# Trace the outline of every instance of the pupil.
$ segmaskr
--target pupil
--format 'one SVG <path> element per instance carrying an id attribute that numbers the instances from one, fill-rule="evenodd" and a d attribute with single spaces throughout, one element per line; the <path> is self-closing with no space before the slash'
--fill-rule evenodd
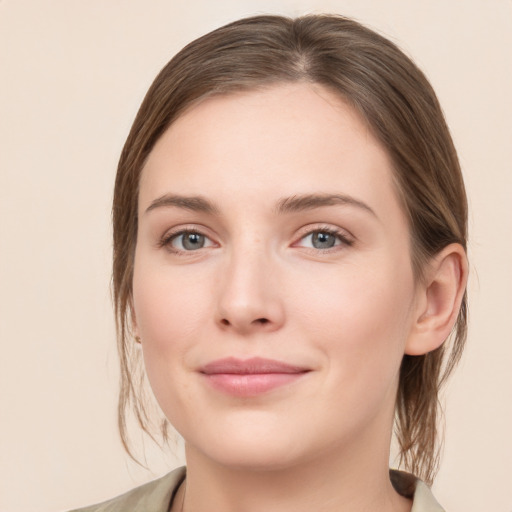
<path id="1" fill-rule="evenodd" d="M 313 244 L 315 248 L 330 248 L 334 246 L 335 240 L 334 236 L 328 233 L 322 232 L 318 232 L 313 235 Z"/>
<path id="2" fill-rule="evenodd" d="M 190 233 L 184 237 L 183 244 L 184 248 L 187 249 L 192 250 L 200 248 L 204 245 L 204 236 L 200 234 L 194 233 Z"/>

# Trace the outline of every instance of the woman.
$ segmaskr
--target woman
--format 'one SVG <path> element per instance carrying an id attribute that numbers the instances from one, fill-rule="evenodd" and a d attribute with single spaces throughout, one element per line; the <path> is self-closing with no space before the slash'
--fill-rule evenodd
<path id="1" fill-rule="evenodd" d="M 85 510 L 187 511 L 429 511 L 442 510 L 421 480 L 431 484 L 437 468 L 438 450 L 436 424 L 439 388 L 456 363 L 464 346 L 466 321 L 466 197 L 457 157 L 437 99 L 421 71 L 389 41 L 353 21 L 337 16 L 308 16 L 295 19 L 263 15 L 235 22 L 192 42 L 168 63 L 148 91 L 121 155 L 114 196 L 114 288 L 123 381 L 120 398 L 121 437 L 127 445 L 124 415 L 131 405 L 142 427 L 151 434 L 151 423 L 138 390 L 140 351 L 152 390 L 167 420 L 184 437 L 187 467 L 111 501 Z M 403 467 L 412 474 L 388 470 L 391 437 L 394 423 Z"/>

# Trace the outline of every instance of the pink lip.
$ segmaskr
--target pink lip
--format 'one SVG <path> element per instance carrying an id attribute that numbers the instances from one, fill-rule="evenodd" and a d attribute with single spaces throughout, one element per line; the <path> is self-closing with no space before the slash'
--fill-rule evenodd
<path id="1" fill-rule="evenodd" d="M 259 358 L 252 358 L 244 360 L 233 358 L 225 358 L 207 364 L 200 368 L 200 373 L 204 375 L 211 386 L 220 391 L 238 397 L 249 397 L 261 394 L 297 380 L 310 371 L 308 368 L 300 367 L 274 360 Z"/>

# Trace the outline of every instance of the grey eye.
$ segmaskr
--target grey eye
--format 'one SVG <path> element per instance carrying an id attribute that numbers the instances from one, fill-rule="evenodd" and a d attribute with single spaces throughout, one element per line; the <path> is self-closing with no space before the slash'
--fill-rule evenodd
<path id="1" fill-rule="evenodd" d="M 172 241 L 172 245 L 176 248 L 181 250 L 190 251 L 196 250 L 205 247 L 206 240 L 205 236 L 199 233 L 193 232 L 184 232 L 177 235 Z"/>
<path id="2" fill-rule="evenodd" d="M 310 231 L 307 235 L 303 236 L 297 245 L 318 250 L 325 250 L 344 245 L 349 246 L 353 243 L 340 232 L 336 230 L 332 230 L 325 228 Z"/>
<path id="3" fill-rule="evenodd" d="M 318 231 L 311 234 L 311 243 L 314 248 L 319 249 L 327 249 L 335 246 L 337 241 L 337 237 L 330 233 L 322 231 Z"/>

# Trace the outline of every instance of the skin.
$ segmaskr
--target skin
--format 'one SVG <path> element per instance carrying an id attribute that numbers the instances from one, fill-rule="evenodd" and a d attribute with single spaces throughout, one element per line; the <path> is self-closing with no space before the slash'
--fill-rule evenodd
<path id="1" fill-rule="evenodd" d="M 390 158 L 355 111 L 334 94 L 313 84 L 287 84 L 256 91 L 209 98 L 194 106 L 171 125 L 152 150 L 140 181 L 139 220 L 133 283 L 134 330 L 141 338 L 146 370 L 155 395 L 166 416 L 185 439 L 187 460 L 186 497 L 181 489 L 176 501 L 184 510 L 235 511 L 409 511 L 412 503 L 394 492 L 388 477 L 389 446 L 400 363 L 404 353 L 423 353 L 441 344 L 451 328 L 464 279 L 461 249 L 453 248 L 440 255 L 426 284 L 415 282 L 411 265 L 409 228 L 394 188 Z M 309 370 L 296 380 L 256 396 L 234 396 L 212 387 L 200 370 L 206 363 L 230 356 L 243 359 L 256 356 L 278 360 Z M 277 212 L 284 199 L 307 194 L 344 196 L 345 202 Z M 169 200 L 170 195 L 201 198 L 213 205 L 215 212 L 192 207 L 198 203 Z M 193 245 L 184 245 L 183 230 L 193 230 L 205 236 Z M 322 233 L 333 247 L 319 246 L 311 234 Z"/>

